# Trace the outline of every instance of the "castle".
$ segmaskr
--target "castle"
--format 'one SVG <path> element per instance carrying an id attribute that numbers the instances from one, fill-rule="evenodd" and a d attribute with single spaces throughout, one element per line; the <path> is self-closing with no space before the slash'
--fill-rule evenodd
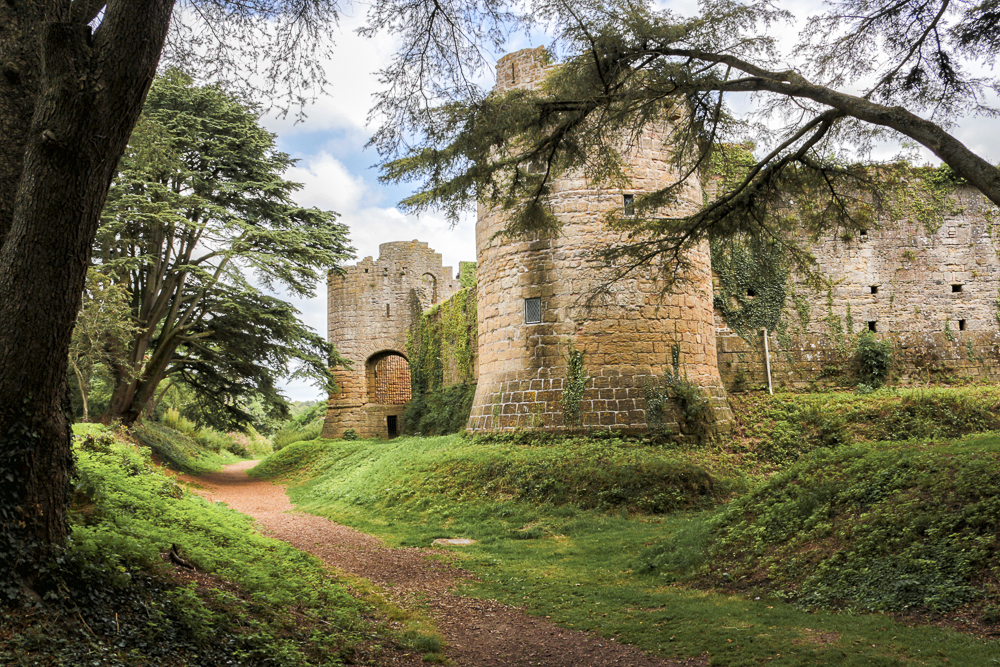
<path id="1" fill-rule="evenodd" d="M 819 287 L 802 276 L 788 276 L 777 295 L 783 316 L 765 343 L 758 331 L 740 331 L 726 320 L 727 298 L 751 308 L 758 288 L 748 281 L 728 284 L 713 269 L 707 242 L 690 253 L 685 281 L 665 291 L 662 267 L 650 267 L 615 284 L 608 298 L 597 304 L 584 303 L 607 276 L 589 261 L 590 252 L 611 238 L 602 223 L 603 214 L 679 178 L 667 150 L 665 133 L 649 129 L 626 159 L 633 174 L 629 189 L 595 188 L 584 179 L 566 175 L 555 182 L 547 205 L 563 224 L 559 234 L 510 241 L 494 235 L 506 224 L 501 214 L 481 208 L 476 228 L 478 341 L 476 393 L 467 431 L 603 429 L 637 433 L 664 427 L 680 437 L 693 437 L 677 409 L 656 415 L 652 405 L 665 375 L 697 384 L 708 403 L 710 436 L 726 433 L 732 422 L 724 387 L 759 386 L 769 381 L 780 386 L 807 388 L 842 381 L 851 342 L 863 330 L 894 341 L 898 379 L 905 382 L 1000 379 L 1000 305 L 1000 233 L 992 222 L 997 210 L 972 188 L 955 189 L 935 220 L 914 215 L 882 230 L 872 229 L 853 237 L 829 235 L 811 248 L 828 283 Z M 405 346 L 420 309 L 445 301 L 460 288 L 460 280 L 427 245 L 414 241 L 382 244 L 378 261 L 369 257 L 341 275 L 329 275 L 330 340 L 353 366 L 334 370 L 340 391 L 331 397 L 323 437 L 340 437 L 350 428 L 363 437 L 391 437 L 399 431 L 410 388 Z M 546 75 L 541 48 L 507 55 L 498 62 L 496 90 L 536 86 Z M 702 206 L 702 182 L 690 177 L 675 205 L 677 214 Z"/>

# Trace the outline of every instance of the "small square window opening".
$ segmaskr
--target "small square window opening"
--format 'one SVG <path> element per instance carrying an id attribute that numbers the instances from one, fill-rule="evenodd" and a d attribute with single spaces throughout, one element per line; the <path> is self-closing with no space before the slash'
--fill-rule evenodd
<path id="1" fill-rule="evenodd" d="M 866 229 L 863 229 L 859 230 L 859 236 L 864 237 L 866 237 L 868 234 L 868 230 Z"/>
<path id="2" fill-rule="evenodd" d="M 624 215 L 629 216 L 635 215 L 634 195 L 630 194 L 623 194 L 623 209 Z"/>
<path id="3" fill-rule="evenodd" d="M 541 314 L 541 298 L 526 298 L 524 301 L 525 324 L 530 324 L 541 323 L 542 319 Z"/>
<path id="4" fill-rule="evenodd" d="M 877 321 L 867 321 L 868 329 L 871 332 L 877 332 Z"/>
<path id="5" fill-rule="evenodd" d="M 871 286 L 870 287 L 870 293 L 874 295 L 878 293 L 878 287 L 877 285 L 873 285 Z"/>
<path id="6" fill-rule="evenodd" d="M 756 297 L 757 295 L 756 290 L 753 288 L 748 288 L 746 291 L 746 296 L 751 297 Z"/>
<path id="7" fill-rule="evenodd" d="M 954 284 L 950 287 L 952 287 L 951 291 L 954 293 L 958 293 L 963 292 L 963 285 L 961 284 Z"/>

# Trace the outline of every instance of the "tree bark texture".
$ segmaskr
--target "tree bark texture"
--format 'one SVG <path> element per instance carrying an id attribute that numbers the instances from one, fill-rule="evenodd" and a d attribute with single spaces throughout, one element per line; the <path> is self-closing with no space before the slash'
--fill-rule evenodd
<path id="1" fill-rule="evenodd" d="M 96 229 L 114 171 L 138 116 L 155 72 L 174 0 L 129 0 L 107 3 L 100 25 L 93 33 L 86 23 L 70 20 L 77 3 L 66 0 L 0 0 L 0 69 L 7 60 L 17 64 L 17 77 L 0 72 L 0 315 L 0 554 L 0 563 L 14 565 L 6 574 L 28 581 L 41 549 L 62 543 L 67 535 L 66 509 L 72 462 L 67 381 L 68 351 Z"/>

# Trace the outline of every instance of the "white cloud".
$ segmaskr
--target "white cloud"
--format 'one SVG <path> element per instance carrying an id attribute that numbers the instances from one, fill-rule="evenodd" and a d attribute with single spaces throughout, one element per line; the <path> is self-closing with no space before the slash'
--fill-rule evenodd
<path id="1" fill-rule="evenodd" d="M 355 6 L 355 14 L 341 16 L 340 33 L 336 40 L 331 58 L 323 63 L 329 85 L 327 92 L 307 108 L 305 121 L 297 123 L 291 114 L 283 119 L 265 119 L 265 125 L 280 136 L 289 137 L 303 131 L 345 131 L 357 135 L 363 144 L 368 139 L 367 117 L 373 101 L 372 97 L 380 88 L 377 72 L 388 64 L 396 49 L 396 40 L 386 34 L 367 39 L 358 35 L 355 30 L 365 24 L 364 12 Z"/>

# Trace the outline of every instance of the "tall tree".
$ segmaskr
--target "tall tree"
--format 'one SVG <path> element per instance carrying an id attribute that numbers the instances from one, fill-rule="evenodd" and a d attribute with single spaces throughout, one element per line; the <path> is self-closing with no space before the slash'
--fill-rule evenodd
<path id="1" fill-rule="evenodd" d="M 66 509 L 72 468 L 67 391 L 68 350 L 100 214 L 120 155 L 138 118 L 169 30 L 175 0 L 21 0 L 0 3 L 0 481 L 0 578 L 5 582 L 32 583 L 52 546 L 63 543 L 67 535 Z M 252 3 L 193 0 L 183 4 L 182 16 L 194 9 L 207 21 L 237 29 L 242 25 L 261 26 L 256 34 L 280 36 L 280 26 L 302 27 L 293 43 L 278 42 L 308 57 L 310 46 L 327 37 L 336 15 L 336 4 L 311 0 L 266 0 Z M 309 63 L 298 58 L 276 83 L 296 80 L 295 67 L 306 71 Z M 273 54 L 257 41 L 261 59 Z"/>
<path id="2" fill-rule="evenodd" d="M 211 79 L 245 84 L 261 80 L 266 93 L 279 93 L 277 107 L 286 111 L 310 99 L 327 82 L 319 59 L 331 49 L 339 4 L 334 0 L 19 0 L 0 3 L 0 481 L 0 581 L 29 584 L 67 534 L 66 510 L 72 464 L 68 415 L 67 374 L 69 344 L 100 215 L 116 166 L 139 115 L 169 33 L 168 59 L 189 65 Z M 420 0 L 380 0 L 369 6 L 374 28 L 402 31 L 401 50 L 436 55 L 437 63 L 458 62 L 445 56 L 470 44 L 450 41 L 447 33 L 474 38 L 493 32 L 504 21 L 504 0 L 482 0 L 478 5 L 453 0 L 424 5 Z M 426 76 L 435 77 L 442 70 L 432 67 Z"/>
<path id="3" fill-rule="evenodd" d="M 281 416 L 286 405 L 276 386 L 277 379 L 290 374 L 292 364 L 299 364 L 298 372 L 329 390 L 332 380 L 328 368 L 336 354 L 324 340 L 299 322 L 291 305 L 261 293 L 243 274 L 251 271 L 267 287 L 283 287 L 295 295 L 313 296 L 319 277 L 352 255 L 345 225 L 336 222 L 336 214 L 298 206 L 290 198 L 301 186 L 281 176 L 295 162 L 274 147 L 274 136 L 258 125 L 258 112 L 215 86 L 197 86 L 180 70 L 170 70 L 154 82 L 109 194 L 96 241 L 94 260 L 130 293 L 130 308 L 139 330 L 128 342 L 122 363 L 112 364 L 116 383 L 104 421 L 119 420 L 130 425 L 153 399 L 162 380 L 179 376 L 205 399 L 240 422 L 239 393 L 254 391 Z"/>
<path id="4" fill-rule="evenodd" d="M 81 395 L 83 421 L 89 421 L 89 398 L 92 381 L 96 370 L 101 367 L 119 367 L 127 363 L 126 346 L 139 331 L 129 307 L 129 294 L 124 285 L 114 282 L 111 277 L 102 273 L 94 266 L 88 270 L 86 287 L 83 296 L 83 301 L 71 339 L 69 361 Z"/>
<path id="5" fill-rule="evenodd" d="M 996 117 L 998 110 L 983 101 L 1000 87 L 997 80 L 969 73 L 975 66 L 992 66 L 1000 41 L 997 1 L 919 0 L 841 0 L 828 3 L 828 12 L 809 18 L 795 54 L 798 65 L 784 66 L 772 28 L 793 18 L 769 1 L 702 0 L 698 17 L 684 18 L 641 1 L 539 0 L 534 10 L 560 31 L 555 45 L 568 55 L 540 90 L 512 90 L 500 96 L 464 89 L 431 109 L 399 104 L 387 90 L 381 105 L 397 113 L 373 140 L 385 154 L 384 179 L 391 181 L 421 179 L 420 191 L 402 203 L 413 211 L 441 205 L 452 215 L 480 203 L 511 210 L 510 232 L 556 224 L 543 202 L 554 178 L 573 169 L 605 184 L 627 182 L 619 155 L 641 137 L 643 128 L 671 117 L 676 160 L 681 175 L 695 175 L 720 158 L 718 147 L 754 142 L 758 147 L 743 176 L 696 214 L 664 219 L 662 212 L 683 182 L 636 200 L 634 215 L 610 214 L 608 224 L 628 234 L 628 241 L 607 249 L 602 255 L 622 273 L 664 255 L 679 265 L 688 247 L 713 233 L 726 237 L 743 233 L 786 242 L 788 209 L 797 201 L 801 220 L 814 230 L 839 225 L 866 227 L 879 212 L 880 195 L 900 173 L 886 164 L 875 169 L 866 159 L 879 140 L 910 140 L 926 147 L 1000 206 L 1000 171 L 955 138 L 946 128 L 964 113 Z M 741 115 L 728 102 L 733 95 L 754 94 L 752 111 Z"/>

